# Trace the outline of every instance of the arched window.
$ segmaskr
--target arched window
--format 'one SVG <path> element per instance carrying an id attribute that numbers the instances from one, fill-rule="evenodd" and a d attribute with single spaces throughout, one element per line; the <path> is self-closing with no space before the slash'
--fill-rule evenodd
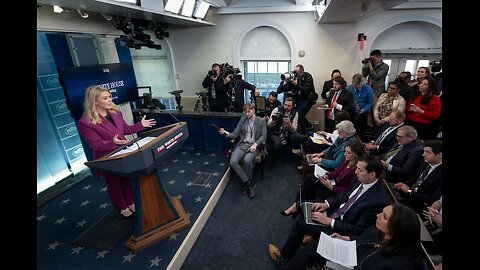
<path id="1" fill-rule="evenodd" d="M 240 58 L 241 66 L 243 67 L 244 79 L 261 90 L 261 95 L 267 97 L 270 91 L 276 91 L 280 81 L 280 75 L 291 70 L 291 50 L 290 45 L 287 39 L 281 32 L 274 28 L 269 26 L 260 26 L 247 33 L 241 43 Z M 245 100 L 249 102 L 250 98 L 248 91 L 245 95 Z M 280 94 L 278 99 L 283 101 L 283 94 Z"/>

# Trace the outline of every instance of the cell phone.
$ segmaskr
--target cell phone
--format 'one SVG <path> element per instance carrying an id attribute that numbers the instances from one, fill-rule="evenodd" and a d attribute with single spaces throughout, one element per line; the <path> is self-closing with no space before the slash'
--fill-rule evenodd
<path id="1" fill-rule="evenodd" d="M 217 126 L 218 125 L 212 124 L 210 125 L 218 130 L 221 128 Z"/>

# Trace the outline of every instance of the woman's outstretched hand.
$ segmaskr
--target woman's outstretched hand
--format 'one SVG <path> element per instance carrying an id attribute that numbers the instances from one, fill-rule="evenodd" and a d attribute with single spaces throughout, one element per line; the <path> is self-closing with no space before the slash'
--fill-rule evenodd
<path id="1" fill-rule="evenodd" d="M 145 127 L 151 127 L 155 125 L 156 123 L 155 119 L 145 119 L 146 117 L 146 115 L 144 115 L 141 120 L 142 126 Z"/>
<path id="2" fill-rule="evenodd" d="M 113 138 L 114 143 L 117 145 L 124 145 L 129 143 L 129 140 L 125 139 L 120 139 L 118 138 L 118 134 L 116 134 Z"/>

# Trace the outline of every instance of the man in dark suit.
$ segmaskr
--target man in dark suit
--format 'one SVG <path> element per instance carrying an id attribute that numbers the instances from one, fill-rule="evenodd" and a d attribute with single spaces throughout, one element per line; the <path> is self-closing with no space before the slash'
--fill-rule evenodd
<path id="1" fill-rule="evenodd" d="M 222 128 L 220 128 L 218 132 L 225 135 L 228 138 L 233 139 L 237 139 L 230 160 L 230 165 L 235 172 L 244 184 L 249 198 L 252 199 L 255 195 L 256 187 L 252 180 L 253 173 L 254 159 L 259 153 L 257 147 L 266 141 L 267 133 L 266 123 L 264 119 L 255 115 L 255 105 L 251 104 L 244 104 L 243 109 L 245 115 L 241 117 L 234 131 L 230 133 Z M 243 169 L 240 163 L 243 159 Z"/>
<path id="2" fill-rule="evenodd" d="M 423 164 L 420 165 L 418 170 L 414 177 L 404 183 L 400 182 L 395 184 L 394 188 L 400 191 L 401 198 L 397 198 L 398 202 L 404 204 L 408 205 L 414 209 L 417 213 L 422 214 L 424 209 L 426 211 L 426 205 L 430 205 L 434 202 L 439 199 L 442 193 L 442 140 L 428 140 L 423 143 L 424 150 L 423 154 L 424 160 Z"/>
<path id="3" fill-rule="evenodd" d="M 366 150 L 369 151 L 369 154 L 380 156 L 390 150 L 397 141 L 396 137 L 397 129 L 404 124 L 405 117 L 405 113 L 398 109 L 393 109 L 389 116 L 389 122 L 384 124 L 374 136 L 371 142 L 366 145 Z"/>
<path id="4" fill-rule="evenodd" d="M 381 161 L 386 171 L 385 176 L 386 181 L 395 183 L 409 179 L 415 174 L 422 160 L 423 147 L 417 138 L 417 132 L 413 126 L 403 125 L 397 129 L 396 139 L 397 143 L 387 152 L 381 157 Z"/>
<path id="5" fill-rule="evenodd" d="M 335 113 L 342 111 L 347 111 L 351 118 L 354 114 L 353 95 L 346 89 L 347 83 L 343 77 L 337 77 L 333 79 L 333 88 L 329 94 L 324 105 L 325 108 L 328 108 L 325 113 L 325 131 L 332 134 L 335 129 Z"/>
<path id="6" fill-rule="evenodd" d="M 329 235 L 335 232 L 345 235 L 359 235 L 369 226 L 375 224 L 376 216 L 384 207 L 390 203 L 390 199 L 378 180 L 379 176 L 383 170 L 382 164 L 377 157 L 368 155 L 360 158 L 357 164 L 356 173 L 358 180 L 353 182 L 349 189 L 333 198 L 329 198 L 321 203 L 315 203 L 313 207 L 312 219 L 324 226 L 306 224 L 305 219 L 302 215 L 297 216 L 284 245 L 281 251 L 275 246 L 269 243 L 268 250 L 270 255 L 274 262 L 281 266 L 285 266 L 289 260 L 293 258 L 302 241 L 305 234 L 311 234 L 315 239 L 319 239 L 321 231 Z"/>
<path id="7" fill-rule="evenodd" d="M 334 78 L 342 76 L 340 70 L 336 69 L 334 69 L 331 74 L 331 79 L 327 81 L 325 81 L 322 90 L 321 97 L 324 99 L 328 98 L 327 97 L 327 95 L 333 87 L 333 80 Z"/>

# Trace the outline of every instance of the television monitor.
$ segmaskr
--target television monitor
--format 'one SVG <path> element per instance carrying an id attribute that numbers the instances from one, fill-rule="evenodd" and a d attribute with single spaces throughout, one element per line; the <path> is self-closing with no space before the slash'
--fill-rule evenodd
<path id="1" fill-rule="evenodd" d="M 144 97 L 145 92 L 146 93 L 150 93 L 150 94 L 152 93 L 151 88 L 151 86 L 139 86 L 137 87 L 138 93 L 138 97 Z"/>
<path id="2" fill-rule="evenodd" d="M 100 85 L 110 90 L 115 104 L 119 104 L 138 99 L 138 94 L 137 85 L 133 65 L 130 61 L 129 63 L 120 63 L 96 65 L 62 68 L 58 70 L 59 79 L 64 91 L 66 99 L 66 103 L 75 122 L 79 120 L 83 113 L 83 103 L 86 89 L 90 86 L 95 85 Z"/>

